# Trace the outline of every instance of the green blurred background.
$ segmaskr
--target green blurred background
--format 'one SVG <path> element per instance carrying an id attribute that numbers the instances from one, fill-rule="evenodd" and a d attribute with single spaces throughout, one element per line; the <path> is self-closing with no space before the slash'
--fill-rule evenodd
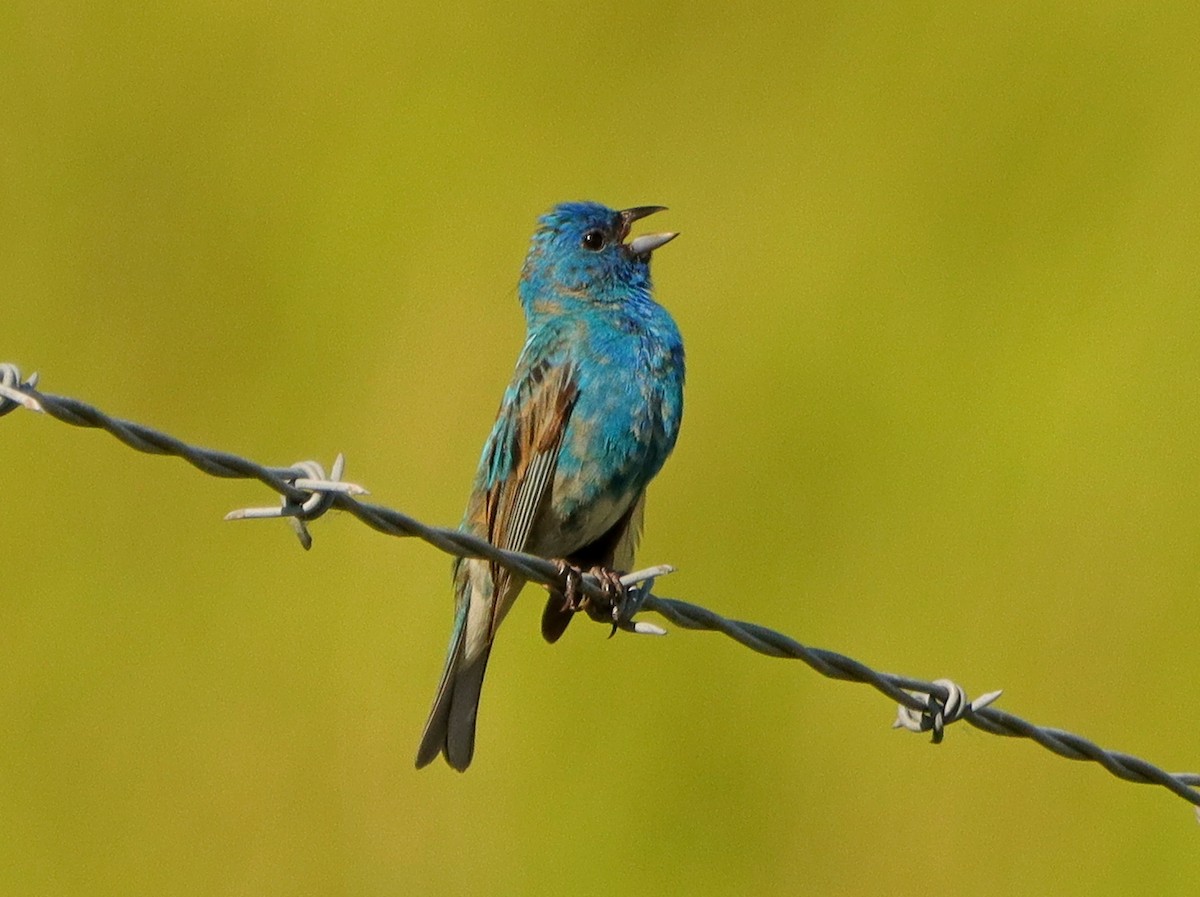
<path id="1" fill-rule="evenodd" d="M 655 258 L 657 291 L 684 331 L 690 364 L 685 427 L 675 455 L 653 487 L 641 559 L 680 567 L 660 590 L 914 676 L 952 675 L 973 693 L 1005 687 L 1004 708 L 1180 770 L 1200 767 L 1197 693 L 1200 584 L 1200 164 L 1200 14 L 1193 3 L 777 4 L 772 6 L 469 4 L 8 3 L 0 11 L 0 358 L 43 373 L 43 386 L 198 442 L 279 464 L 341 452 L 375 499 L 436 523 L 457 522 L 479 451 L 523 337 L 514 284 L 536 214 L 563 198 L 671 206 L 655 223 L 684 235 Z M 411 767 L 440 668 L 452 613 L 447 558 L 421 543 L 384 538 L 344 516 L 322 519 L 306 555 L 282 523 L 222 524 L 227 509 L 273 501 L 261 486 L 207 479 L 180 462 L 138 455 L 107 437 L 20 412 L 0 421 L 0 893 L 52 895 L 723 894 L 1196 894 L 1200 836 L 1186 803 L 1019 743 L 956 727 L 941 747 L 888 728 L 893 710 L 883 697 L 700 633 L 606 640 L 602 627 L 580 625 L 552 649 L 536 633 L 540 601 L 531 589 L 509 618 L 493 660 L 471 772 Z"/>

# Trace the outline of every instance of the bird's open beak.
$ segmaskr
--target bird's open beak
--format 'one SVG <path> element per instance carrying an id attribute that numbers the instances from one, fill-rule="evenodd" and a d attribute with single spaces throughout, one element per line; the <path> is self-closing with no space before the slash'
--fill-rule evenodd
<path id="1" fill-rule="evenodd" d="M 675 238 L 679 234 L 671 232 L 665 232 L 640 236 L 625 244 L 630 253 L 636 256 L 648 255 L 653 251 Z M 622 240 L 628 235 L 629 229 L 633 222 L 660 211 L 664 211 L 667 207 L 657 206 L 643 206 L 622 210 L 619 214 L 622 220 Z"/>

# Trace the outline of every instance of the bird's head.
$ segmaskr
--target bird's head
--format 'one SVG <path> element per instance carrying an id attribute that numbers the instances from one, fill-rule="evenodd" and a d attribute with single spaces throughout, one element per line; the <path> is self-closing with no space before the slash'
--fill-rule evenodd
<path id="1" fill-rule="evenodd" d="M 523 268 L 520 288 L 523 303 L 529 308 L 540 301 L 555 302 L 578 298 L 592 304 L 620 304 L 628 299 L 631 291 L 644 294 L 650 287 L 649 260 L 652 252 L 678 235 L 668 232 L 643 235 L 629 241 L 629 230 L 635 221 L 665 209 L 660 206 L 643 206 L 618 211 L 594 202 L 572 202 L 558 205 L 541 217 Z"/>

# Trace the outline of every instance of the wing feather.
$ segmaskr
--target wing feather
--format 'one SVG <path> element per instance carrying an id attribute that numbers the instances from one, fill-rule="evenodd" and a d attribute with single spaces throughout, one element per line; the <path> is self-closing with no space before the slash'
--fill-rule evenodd
<path id="1" fill-rule="evenodd" d="M 533 367 L 517 387 L 516 406 L 521 409 L 505 438 L 507 445 L 493 445 L 492 451 L 507 451 L 512 461 L 512 475 L 498 479 L 488 490 L 486 498 L 488 538 L 493 545 L 512 551 L 524 551 L 543 505 L 549 495 L 567 425 L 578 395 L 573 366 L 567 363 L 544 362 Z M 497 599 L 493 605 L 492 634 L 520 587 L 505 568 L 493 565 L 492 573 Z"/>

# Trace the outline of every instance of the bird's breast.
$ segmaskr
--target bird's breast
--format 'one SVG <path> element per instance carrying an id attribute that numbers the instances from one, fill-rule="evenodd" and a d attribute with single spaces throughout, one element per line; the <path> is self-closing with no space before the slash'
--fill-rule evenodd
<path id="1" fill-rule="evenodd" d="M 545 553 L 564 555 L 600 537 L 617 522 L 660 469 L 674 445 L 682 409 L 682 365 L 670 357 L 669 347 L 647 346 L 644 340 L 633 339 L 587 353 L 575 360 L 579 393 L 560 451 L 556 473 L 539 542 L 555 543 L 540 546 Z"/>

